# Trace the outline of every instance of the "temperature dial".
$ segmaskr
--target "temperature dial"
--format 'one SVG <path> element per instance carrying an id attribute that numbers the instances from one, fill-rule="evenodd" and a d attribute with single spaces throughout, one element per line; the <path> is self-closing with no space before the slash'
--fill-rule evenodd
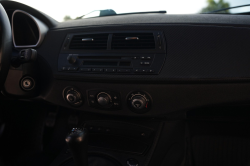
<path id="1" fill-rule="evenodd" d="M 67 102 L 71 105 L 76 107 L 82 105 L 83 101 L 81 94 L 76 88 L 72 87 L 68 87 L 64 89 L 63 94 L 64 97 Z"/>
<path id="2" fill-rule="evenodd" d="M 133 108 L 138 109 L 138 110 L 141 109 L 145 108 L 146 104 L 147 103 L 145 98 L 141 96 L 137 96 L 133 97 L 133 99 L 131 100 L 131 104 Z"/>
<path id="3" fill-rule="evenodd" d="M 134 91 L 136 92 L 133 92 L 128 95 L 128 100 L 127 98 L 129 108 L 133 111 L 137 113 L 144 113 L 148 111 L 150 109 L 151 105 L 151 99 L 149 95 L 147 93 L 139 91 Z"/>

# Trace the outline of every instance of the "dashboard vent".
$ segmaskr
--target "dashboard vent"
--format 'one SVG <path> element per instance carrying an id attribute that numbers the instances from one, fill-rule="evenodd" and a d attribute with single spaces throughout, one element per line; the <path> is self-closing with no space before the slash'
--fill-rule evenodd
<path id="1" fill-rule="evenodd" d="M 107 49 L 107 45 L 108 37 L 109 34 L 86 34 L 82 35 L 74 35 L 70 43 L 69 48 L 70 49 L 92 49 L 94 50 L 99 49 L 103 49 L 101 50 Z"/>
<path id="2" fill-rule="evenodd" d="M 155 42 L 153 33 L 114 33 L 112 39 L 111 49 L 155 49 Z"/>

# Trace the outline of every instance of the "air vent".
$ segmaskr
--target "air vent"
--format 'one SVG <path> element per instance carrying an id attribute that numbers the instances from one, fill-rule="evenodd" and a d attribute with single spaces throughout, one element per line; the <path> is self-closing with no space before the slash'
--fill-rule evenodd
<path id="1" fill-rule="evenodd" d="M 98 49 L 103 50 L 107 49 L 107 45 L 108 37 L 109 34 L 86 34 L 82 35 L 77 35 L 73 36 L 73 37 L 69 46 L 69 49 L 89 49 L 94 50 Z"/>
<path id="2" fill-rule="evenodd" d="M 154 37 L 153 33 L 114 33 L 112 38 L 112 42 L 111 47 L 113 49 L 155 49 L 155 44 Z"/>

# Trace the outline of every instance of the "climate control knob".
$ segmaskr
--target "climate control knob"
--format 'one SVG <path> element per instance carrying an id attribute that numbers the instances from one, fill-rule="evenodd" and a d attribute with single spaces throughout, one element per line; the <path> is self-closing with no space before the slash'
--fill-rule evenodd
<path id="1" fill-rule="evenodd" d="M 74 103 L 78 101 L 80 96 L 74 91 L 69 91 L 66 97 L 66 99 L 68 102 L 73 104 Z"/>
<path id="2" fill-rule="evenodd" d="M 76 106 L 76 107 L 81 105 L 83 102 L 83 100 L 80 91 L 73 87 L 68 87 L 64 89 L 63 94 L 63 95 L 65 99 L 70 105 L 75 106 Z"/>
<path id="3" fill-rule="evenodd" d="M 150 96 L 145 92 L 140 91 L 136 91 L 134 92 L 133 92 L 129 94 L 127 99 L 128 105 L 131 110 L 136 113 L 144 113 L 148 111 L 151 107 L 152 103 L 152 100 Z"/>
<path id="4" fill-rule="evenodd" d="M 111 99 L 110 95 L 109 95 L 105 93 L 99 93 L 97 96 L 97 100 L 100 105 L 103 106 L 107 106 L 110 102 L 110 97 Z"/>
<path id="5" fill-rule="evenodd" d="M 135 107 L 133 108 L 140 110 L 138 109 L 142 109 L 145 108 L 146 104 L 146 101 L 144 97 L 140 96 L 137 96 L 133 97 L 133 98 L 131 102 L 132 107 Z"/>

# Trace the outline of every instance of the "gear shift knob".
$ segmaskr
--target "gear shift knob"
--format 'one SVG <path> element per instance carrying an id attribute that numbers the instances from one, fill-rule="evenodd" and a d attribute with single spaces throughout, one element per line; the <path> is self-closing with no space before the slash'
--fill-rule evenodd
<path id="1" fill-rule="evenodd" d="M 67 136 L 65 140 L 71 152 L 76 166 L 88 166 L 88 158 L 87 154 L 88 140 L 88 134 L 87 129 L 85 129 L 73 128 L 70 134 Z"/>

